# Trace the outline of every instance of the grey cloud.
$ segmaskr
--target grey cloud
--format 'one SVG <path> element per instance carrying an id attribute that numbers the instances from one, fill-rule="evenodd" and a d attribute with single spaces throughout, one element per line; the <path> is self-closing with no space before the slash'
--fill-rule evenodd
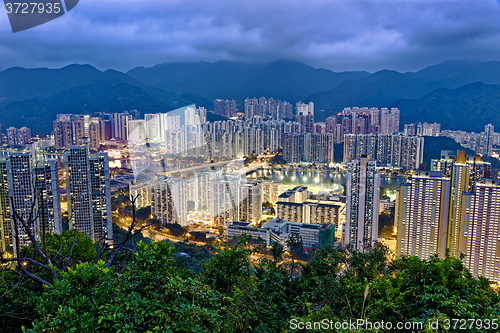
<path id="1" fill-rule="evenodd" d="M 452 58 L 472 57 L 487 60 L 498 57 L 500 41 L 500 3 L 492 0 L 477 1 L 467 0 L 335 0 L 253 0 L 197 0 L 149 1 L 111 0 L 105 1 L 83 0 L 68 14 L 43 26 L 16 34 L 9 33 L 7 17 L 0 16 L 0 62 L 2 69 L 13 66 L 36 67 L 40 66 L 59 67 L 71 63 L 89 63 L 101 69 L 111 68 L 126 70 L 139 65 L 149 66 L 168 61 L 228 60 L 245 61 L 270 61 L 282 58 L 303 61 L 314 66 L 342 70 L 377 70 L 385 68 L 401 70 L 412 70 Z"/>

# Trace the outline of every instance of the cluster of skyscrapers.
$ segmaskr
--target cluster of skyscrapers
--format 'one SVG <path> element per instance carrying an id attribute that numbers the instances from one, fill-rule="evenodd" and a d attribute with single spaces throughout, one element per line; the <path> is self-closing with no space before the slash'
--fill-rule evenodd
<path id="1" fill-rule="evenodd" d="M 343 143 L 345 134 L 391 134 L 399 131 L 400 123 L 400 110 L 396 108 L 387 109 L 389 108 L 372 108 L 362 107 L 364 108 L 355 107 L 353 108 L 346 108 L 340 113 L 332 117 L 328 117 L 325 121 L 326 132 L 333 134 L 337 143 Z"/>
<path id="2" fill-rule="evenodd" d="M 61 114 L 57 115 L 57 119 L 53 122 L 54 147 L 58 149 L 67 149 L 73 145 L 82 145 L 82 138 L 89 138 L 89 148 L 93 150 L 98 150 L 100 143 L 106 140 L 114 139 L 123 140 L 128 140 L 129 126 L 129 122 L 139 113 L 135 110 L 129 112 L 127 111 L 119 113 L 98 113 L 94 118 L 88 115 L 68 114 Z"/>
<path id="3" fill-rule="evenodd" d="M 61 233 L 63 229 L 59 175 L 59 164 L 57 159 L 44 159 L 33 151 L 10 152 L 7 158 L 0 160 L 0 244 L 3 251 L 11 245 L 16 252 L 16 245 L 28 245 L 30 241 L 26 230 L 20 220 L 30 226 L 30 232 L 38 238 L 43 230 L 48 233 Z M 102 239 L 111 240 L 113 236 L 112 232 L 109 175 L 107 153 L 101 153 L 94 155 L 89 154 L 88 140 L 84 138 L 81 146 L 71 146 L 64 156 L 68 209 L 69 229 L 75 228 L 84 231 L 95 241 Z"/>
<path id="4" fill-rule="evenodd" d="M 497 179 L 491 179 L 491 164 L 481 161 L 479 156 L 466 157 L 464 151 L 460 151 L 455 156 L 448 152 L 443 152 L 441 159 L 432 160 L 431 171 L 421 171 L 409 178 L 399 189 L 396 206 L 397 244 L 397 256 L 414 255 L 427 260 L 432 254 L 438 254 L 442 259 L 445 255 L 446 249 L 450 249 L 450 255 L 459 258 L 462 253 L 465 266 L 475 276 L 481 275 L 495 282 L 500 281 L 500 240 L 499 236 L 500 226 L 500 184 Z"/>
<path id="5" fill-rule="evenodd" d="M 440 136 L 444 136 L 452 138 L 458 143 L 460 143 L 463 147 L 468 148 L 474 151 L 478 154 L 489 156 L 493 156 L 493 145 L 500 145 L 500 133 L 494 133 L 494 126 L 490 124 L 487 124 L 484 131 L 479 133 L 472 132 L 468 132 L 461 130 L 453 131 L 449 130 L 445 130 L 440 132 Z"/>
<path id="6" fill-rule="evenodd" d="M 256 117 L 249 121 L 231 120 L 210 122 L 206 122 L 206 110 L 202 108 L 195 109 L 187 107 L 184 111 L 184 117 L 168 113 L 152 115 L 151 119 L 129 121 L 129 143 L 157 142 L 164 142 L 166 155 L 193 156 L 203 156 L 212 160 L 240 158 L 254 154 L 273 153 L 277 152 L 282 145 L 284 133 L 293 132 L 300 132 L 300 123 L 281 120 L 266 120 Z M 180 123 L 183 118 L 185 123 Z"/>
<path id="7" fill-rule="evenodd" d="M 404 134 L 408 136 L 438 136 L 441 130 L 441 124 L 437 123 L 433 123 L 420 122 L 416 123 L 406 124 L 404 126 Z"/>
<path id="8" fill-rule="evenodd" d="M 9 147 L 22 146 L 23 146 L 31 140 L 31 131 L 30 129 L 26 127 L 22 127 L 18 129 L 14 127 L 10 127 L 8 128 L 7 129 L 7 144 Z"/>
<path id="9" fill-rule="evenodd" d="M 293 133 L 285 133 L 283 140 L 283 159 L 289 163 L 309 162 L 330 163 L 334 163 L 334 147 L 335 141 L 333 135 L 328 133 L 307 133 L 295 132 Z"/>
<path id="10" fill-rule="evenodd" d="M 218 99 L 214 101 L 214 114 L 220 115 L 228 118 L 236 116 L 237 110 L 236 105 L 236 101 L 234 100 L 228 100 Z"/>
<path id="11" fill-rule="evenodd" d="M 263 186 L 261 180 L 247 181 L 244 175 L 236 173 L 227 173 L 220 169 L 209 169 L 194 172 L 192 176 L 181 178 L 156 176 L 146 182 L 130 184 L 130 196 L 134 197 L 140 196 L 137 207 L 145 207 L 151 205 L 152 215 L 163 224 L 170 223 L 188 224 L 188 214 L 195 213 L 209 219 L 214 226 L 225 226 L 228 221 L 246 221 L 252 223 L 259 223 L 262 219 Z"/>
<path id="12" fill-rule="evenodd" d="M 259 98 L 249 98 L 245 99 L 244 106 L 244 116 L 247 121 L 255 117 L 258 117 L 262 119 L 273 119 L 277 120 L 282 119 L 289 119 L 293 118 L 293 105 L 286 101 L 276 100 L 273 98 L 268 98 L 263 97 Z"/>
<path id="13" fill-rule="evenodd" d="M 110 114 L 102 113 L 95 117 L 91 117 L 87 115 L 63 114 L 58 115 L 56 120 L 53 123 L 54 147 L 58 149 L 67 149 L 73 145 L 81 145 L 83 138 L 89 138 L 89 146 L 91 150 L 98 150 L 102 141 L 114 138 L 121 140 L 128 140 L 128 124 L 132 119 L 132 115 L 127 112 Z"/>
<path id="14" fill-rule="evenodd" d="M 362 156 L 366 156 L 370 160 L 374 160 L 378 161 L 379 165 L 388 166 L 396 168 L 400 168 L 406 170 L 418 169 L 423 160 L 424 146 L 424 138 L 419 136 L 410 136 L 399 134 L 346 134 L 344 141 L 344 164 L 353 160 L 359 160 Z"/>

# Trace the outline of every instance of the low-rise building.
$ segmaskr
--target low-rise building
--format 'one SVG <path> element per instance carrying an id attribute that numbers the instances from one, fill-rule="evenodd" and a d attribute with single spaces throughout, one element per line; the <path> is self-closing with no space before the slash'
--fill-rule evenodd
<path id="1" fill-rule="evenodd" d="M 267 182 L 262 182 L 263 200 L 263 202 L 269 202 L 274 203 L 278 201 L 278 197 L 282 191 L 282 184 L 273 182 L 265 181 Z"/>
<path id="2" fill-rule="evenodd" d="M 392 209 L 396 208 L 395 207 L 395 202 L 393 202 L 385 200 L 380 200 L 379 207 L 379 214 L 383 213 L 390 214 Z"/>
<path id="3" fill-rule="evenodd" d="M 331 224 L 310 224 L 290 222 L 280 219 L 272 219 L 264 223 L 261 228 L 253 227 L 247 222 L 229 222 L 226 226 L 226 234 L 228 238 L 232 238 L 240 236 L 247 235 L 254 239 L 261 240 L 269 246 L 276 242 L 281 244 L 287 249 L 287 241 L 291 234 L 297 234 L 301 237 L 304 250 L 309 250 L 313 248 L 321 247 L 327 245 L 333 245 L 335 241 L 335 225 Z"/>
<path id="4" fill-rule="evenodd" d="M 339 227 L 341 219 L 341 213 L 345 211 L 345 205 L 328 203 L 316 201 L 306 201 L 301 203 L 289 202 L 279 202 L 276 203 L 276 213 L 278 218 L 291 222 L 311 224 L 334 224 Z"/>

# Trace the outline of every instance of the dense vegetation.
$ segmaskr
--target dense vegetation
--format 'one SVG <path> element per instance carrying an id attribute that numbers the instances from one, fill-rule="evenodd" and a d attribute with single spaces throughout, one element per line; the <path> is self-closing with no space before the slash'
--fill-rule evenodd
<path id="1" fill-rule="evenodd" d="M 59 273 L 59 279 L 49 286 L 43 286 L 11 271 L 0 272 L 0 332 L 20 332 L 22 326 L 29 332 L 299 332 L 292 323 L 320 321 L 326 319 L 336 322 L 361 319 L 389 322 L 409 321 L 429 323 L 437 320 L 481 318 L 499 319 L 500 315 L 500 296 L 484 278 L 474 279 L 459 259 L 448 257 L 441 259 L 433 257 L 426 261 L 411 256 L 389 263 L 387 248 L 378 244 L 362 253 L 329 247 L 317 249 L 307 263 L 284 261 L 283 249 L 278 245 L 269 250 L 270 255 L 257 260 L 253 254 L 257 250 L 244 239 L 234 244 L 212 249 L 198 273 L 186 268 L 184 259 L 178 255 L 179 250 L 167 242 L 139 242 L 133 255 L 126 254 L 111 267 L 106 269 L 104 261 L 94 262 L 95 246 L 88 238 L 80 234 L 77 241 L 78 252 L 67 271 Z M 67 241 L 73 239 L 71 232 L 61 236 L 51 236 L 48 240 L 50 252 L 57 248 L 61 237 Z M 28 247 L 24 251 L 33 251 Z"/>
<path id="2" fill-rule="evenodd" d="M 475 155 L 475 152 L 469 149 L 464 148 L 461 145 L 451 138 L 445 137 L 424 137 L 424 163 L 426 164 L 427 170 L 430 170 L 431 163 L 431 159 L 441 159 L 441 151 L 447 150 L 452 151 L 454 155 L 458 150 L 464 150 L 467 156 Z"/>
<path id="3" fill-rule="evenodd" d="M 475 82 L 456 89 L 439 89 L 431 92 L 422 97 L 414 99 L 401 99 L 388 105 L 390 107 L 396 107 L 402 110 L 400 124 L 416 122 L 436 122 L 441 123 L 443 129 L 460 130 L 478 133 L 484 131 L 484 126 L 489 123 L 493 124 L 498 127 L 500 124 L 500 118 L 498 110 L 500 109 L 500 86 L 497 84 L 493 85 L 489 85 L 479 82 Z"/>

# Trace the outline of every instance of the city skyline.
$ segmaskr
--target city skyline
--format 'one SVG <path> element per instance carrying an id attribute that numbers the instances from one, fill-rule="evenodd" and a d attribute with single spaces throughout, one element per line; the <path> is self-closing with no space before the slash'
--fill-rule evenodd
<path id="1" fill-rule="evenodd" d="M 474 205 L 483 198 L 473 191 L 477 185 L 494 198 L 486 202 L 494 209 L 500 209 L 497 182 L 490 179 L 493 167 L 479 158 L 498 159 L 500 138 L 492 124 L 485 124 L 481 133 L 442 130 L 440 123 L 402 122 L 400 108 L 348 107 L 318 123 L 314 117 L 319 113 L 313 102 L 292 104 L 276 98 L 246 98 L 240 110 L 234 100 L 215 99 L 213 104 L 216 115 L 230 117 L 209 121 L 206 108 L 192 105 L 164 113 L 148 113 L 132 110 L 115 113 L 100 112 L 90 115 L 69 113 L 58 114 L 53 122 L 53 136 L 33 142 L 29 128 L 8 127 L 2 154 L 7 155 L 5 172 L 8 181 L 1 194 L 8 190 L 16 205 L 29 203 L 12 191 L 31 191 L 34 184 L 45 184 L 48 201 L 43 205 L 55 208 L 56 215 L 45 218 L 50 233 L 62 233 L 59 197 L 67 197 L 68 228 L 83 230 L 93 241 L 113 239 L 110 183 L 115 194 L 121 188 L 116 184 L 120 177 L 128 186 L 130 197 L 139 209 L 150 207 L 150 217 L 164 228 L 175 223 L 188 229 L 202 222 L 207 231 L 223 228 L 228 238 L 250 233 L 254 237 L 264 238 L 268 245 L 277 242 L 286 247 L 293 234 L 301 236 L 304 252 L 321 245 L 352 246 L 358 251 L 365 251 L 376 243 L 390 241 L 385 222 L 379 223 L 379 218 L 385 214 L 394 222 L 395 256 L 416 255 L 424 261 L 437 252 L 442 259 L 447 248 L 456 259 L 464 252 L 472 274 L 486 276 L 495 281 L 500 279 L 490 266 L 475 265 L 477 261 L 491 260 L 491 256 L 484 257 L 482 253 L 471 259 L 473 249 L 464 232 L 475 234 L 475 248 L 484 241 L 470 221 L 481 221 L 487 212 L 477 210 L 468 215 Z M 442 134 L 448 137 L 439 158 L 433 153 L 429 172 L 425 171 L 424 157 L 426 137 L 438 137 Z M 58 175 L 56 160 L 41 167 L 42 174 L 33 178 L 29 166 L 36 153 L 45 158 L 64 157 L 64 170 Z M 382 182 L 394 175 L 402 180 L 395 192 L 399 198 L 387 197 Z M 9 220 L 4 218 L 0 229 L 4 248 L 9 246 Z M 249 176 L 266 168 L 280 173 L 279 179 Z M 474 154 L 460 150 L 455 156 L 450 141 L 474 149 Z M 18 154 L 27 160 L 15 168 L 9 166 Z M 66 183 L 65 196 L 61 195 L 59 180 L 64 176 Z M 13 169 L 25 178 L 13 184 Z M 326 181 L 334 172 L 344 178 Z M 24 234 L 23 245 L 30 242 Z M 496 253 L 496 245 L 487 251 Z M 285 176 L 284 168 L 292 172 Z M 303 173 L 296 170 L 316 170 Z M 8 214 L 8 207 L 0 207 Z"/>
<path id="2" fill-rule="evenodd" d="M 0 17 L 0 332 L 35 332 L 213 332 L 382 331 L 386 332 L 499 331 L 500 314 L 500 0 L 198 0 L 148 1 L 47 0 L 33 3 L 6 0 Z"/>

